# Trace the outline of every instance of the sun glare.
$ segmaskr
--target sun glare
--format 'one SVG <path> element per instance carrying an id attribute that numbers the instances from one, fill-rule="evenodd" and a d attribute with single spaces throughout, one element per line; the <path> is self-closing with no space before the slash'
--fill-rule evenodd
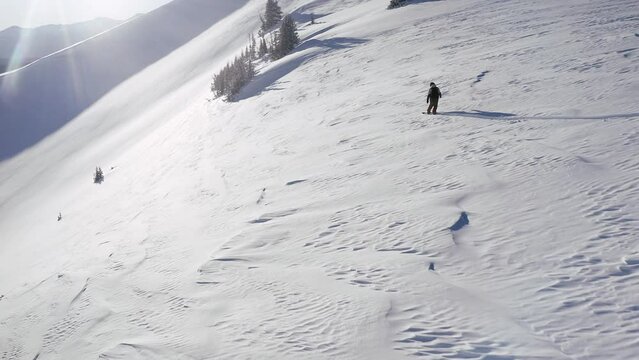
<path id="1" fill-rule="evenodd" d="M 8 72 L 3 76 L 4 78 L 0 85 L 5 90 L 13 90 L 19 82 L 20 76 L 20 71 L 15 71 L 38 60 L 28 56 L 33 53 L 34 40 L 30 31 L 21 31 L 16 45 L 9 59 L 8 66 Z M 48 16 L 52 23 L 64 24 L 69 23 L 68 8 L 62 1 L 58 0 L 49 1 L 43 0 L 31 0 L 26 2 L 28 7 L 24 21 L 25 24 L 31 24 L 36 23 L 35 18 L 38 12 L 45 10 L 41 7 L 45 2 L 49 11 Z M 74 94 L 76 98 L 79 90 L 80 78 L 79 80 L 75 59 L 71 56 L 65 56 L 63 60 L 68 62 L 74 86 Z M 63 38 L 62 49 L 72 45 L 72 41 L 65 26 L 61 28 Z"/>

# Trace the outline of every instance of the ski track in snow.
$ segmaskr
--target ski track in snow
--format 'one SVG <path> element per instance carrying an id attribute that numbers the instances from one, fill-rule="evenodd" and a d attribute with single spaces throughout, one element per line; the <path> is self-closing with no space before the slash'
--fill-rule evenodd
<path id="1" fill-rule="evenodd" d="M 44 170 L 18 166 L 49 155 L 48 141 L 0 166 L 0 359 L 482 359 L 630 359 L 639 352 L 639 169 L 636 95 L 639 61 L 636 55 L 638 10 L 633 1 L 418 1 L 390 12 L 378 1 L 289 0 L 280 2 L 300 16 L 317 13 L 317 25 L 302 24 L 300 52 L 260 69 L 261 77 L 236 103 L 206 102 L 207 76 L 185 101 L 185 96 L 166 96 L 157 109 L 180 108 L 178 112 L 149 121 L 133 117 L 148 131 L 122 125 L 104 135 L 104 142 L 76 149 L 69 145 L 60 151 L 82 152 L 73 159 L 90 172 L 98 162 L 108 168 L 102 185 L 95 185 L 75 167 L 46 167 L 56 186 L 31 178 Z M 444 93 L 438 116 L 422 116 L 428 82 L 436 81 Z M 137 81 L 152 89 L 156 73 L 142 73 Z M 254 0 L 242 11 L 253 16 L 263 3 Z M 336 39 L 351 39 L 347 46 L 326 46 Z M 246 25 L 242 18 L 220 26 Z M 64 220 L 54 221 L 60 210 Z"/>

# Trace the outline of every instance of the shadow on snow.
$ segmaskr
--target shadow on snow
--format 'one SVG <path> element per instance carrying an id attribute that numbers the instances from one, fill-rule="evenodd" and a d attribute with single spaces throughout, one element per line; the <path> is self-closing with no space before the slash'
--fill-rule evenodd
<path id="1" fill-rule="evenodd" d="M 472 112 L 462 111 L 440 112 L 438 113 L 442 115 L 465 117 L 469 117 L 490 118 L 501 118 L 516 117 L 517 115 L 512 113 L 498 112 L 493 112 L 478 110 L 473 110 Z"/>
<path id="2" fill-rule="evenodd" d="M 595 120 L 618 119 L 626 119 L 635 117 L 639 117 L 639 113 L 607 114 L 609 115 L 581 116 L 564 116 L 560 115 L 556 116 L 533 116 L 519 115 L 512 113 L 488 111 L 476 110 L 470 111 L 460 111 L 440 112 L 437 114 L 456 117 L 467 117 L 487 119 L 497 119 L 520 120 Z"/>
<path id="3" fill-rule="evenodd" d="M 435 2 L 444 1 L 442 0 L 407 0 L 403 5 L 402 3 L 402 7 L 404 6 L 416 4 L 431 2 Z"/>
<path id="4" fill-rule="evenodd" d="M 352 48 L 368 41 L 367 40 L 355 38 L 348 38 L 340 37 L 323 40 L 315 39 L 311 39 L 304 42 L 297 47 L 294 52 L 272 64 L 268 70 L 258 75 L 247 85 L 242 90 L 233 100 L 235 102 L 241 101 L 258 95 L 266 91 L 281 90 L 281 88 L 274 88 L 275 83 L 284 84 L 278 81 L 304 63 L 318 56 L 326 54 L 331 51 Z M 302 54 L 305 50 L 307 53 Z"/>

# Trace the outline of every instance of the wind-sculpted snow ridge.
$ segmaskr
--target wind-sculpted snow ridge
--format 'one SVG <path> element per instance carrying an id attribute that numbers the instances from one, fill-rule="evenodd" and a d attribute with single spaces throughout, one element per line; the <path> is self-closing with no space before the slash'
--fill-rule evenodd
<path id="1" fill-rule="evenodd" d="M 267 65 L 236 104 L 209 99 L 210 75 L 246 44 L 246 31 L 229 41 L 230 30 L 258 28 L 254 15 L 264 4 L 253 1 L 172 55 L 133 78 L 71 124 L 22 155 L 0 165 L 0 359 L 483 359 L 633 359 L 639 351 L 639 173 L 637 112 L 638 57 L 622 50 L 636 47 L 638 18 L 634 1 L 562 2 L 515 0 L 416 1 L 389 12 L 381 1 L 281 0 L 284 9 L 306 19 L 315 12 L 317 24 L 300 23 L 301 47 L 288 57 Z M 422 115 L 429 82 L 441 87 L 440 116 Z M 103 166 L 106 181 L 100 187 L 91 183 L 94 166 Z M 156 81 L 160 75 L 177 88 L 172 93 Z M 96 117 L 107 131 L 96 140 Z M 164 97 L 138 96 L 156 88 Z M 129 107 L 150 104 L 142 115 Z"/>

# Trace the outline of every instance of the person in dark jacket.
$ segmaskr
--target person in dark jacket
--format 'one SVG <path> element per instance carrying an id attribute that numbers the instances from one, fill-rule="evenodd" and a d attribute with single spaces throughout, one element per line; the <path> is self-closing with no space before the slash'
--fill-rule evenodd
<path id="1" fill-rule="evenodd" d="M 434 82 L 430 82 L 430 87 L 427 98 L 427 103 L 431 103 L 428 107 L 427 113 L 430 114 L 432 110 L 432 114 L 437 114 L 438 101 L 442 96 L 440 89 L 438 88 Z"/>

